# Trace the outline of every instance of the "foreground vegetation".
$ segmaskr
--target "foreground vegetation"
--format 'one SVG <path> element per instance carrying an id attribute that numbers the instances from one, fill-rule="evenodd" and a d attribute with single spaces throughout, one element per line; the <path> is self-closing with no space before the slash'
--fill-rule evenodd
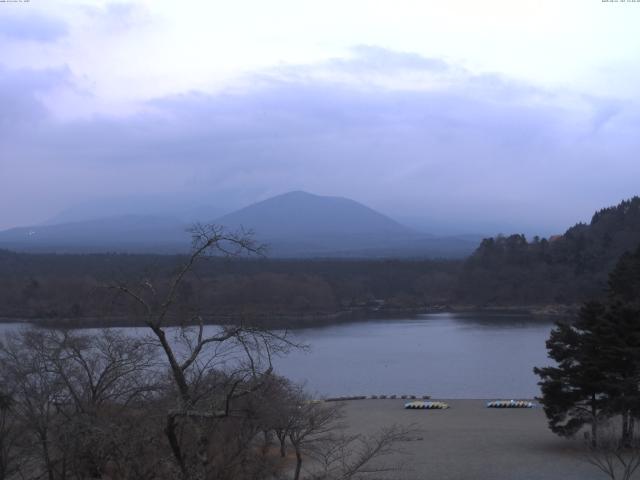
<path id="1" fill-rule="evenodd" d="M 382 429 L 375 435 L 346 434 L 340 425 L 341 405 L 310 400 L 301 388 L 274 374 L 270 368 L 259 369 L 257 363 L 262 353 L 248 343 L 261 343 L 267 333 L 236 330 L 226 329 L 202 341 L 219 342 L 218 353 L 204 350 L 192 364 L 193 352 L 177 354 L 180 372 L 173 371 L 149 337 L 133 338 L 107 329 L 91 334 L 31 329 L 5 337 L 0 350 L 0 479 L 73 479 L 98 478 L 121 479 L 231 479 L 308 478 L 349 479 L 366 471 L 379 473 L 392 467 L 378 463 L 409 430 L 396 427 Z M 232 367 L 220 366 L 236 350 L 246 350 L 242 361 Z M 194 339 L 189 331 L 181 331 L 178 337 Z"/>
<path id="2" fill-rule="evenodd" d="M 408 431 L 398 427 L 387 428 L 372 436 L 345 434 L 338 423 L 341 406 L 310 400 L 301 388 L 274 374 L 271 359 L 301 345 L 293 344 L 282 331 L 276 332 L 240 324 L 224 326 L 205 333 L 203 313 L 177 301 L 184 281 L 193 277 L 195 267 L 211 250 L 236 255 L 242 252 L 257 252 L 257 248 L 248 238 L 229 235 L 217 228 L 200 227 L 194 231 L 193 252 L 166 283 L 153 283 L 146 277 L 135 283 L 113 282 L 109 288 L 121 296 L 125 305 L 146 327 L 147 334 L 133 337 L 106 329 L 84 334 L 60 330 L 28 329 L 5 336 L 0 345 L 0 479 L 65 479 L 69 478 L 152 479 L 259 479 L 280 478 L 349 479 L 387 471 L 390 467 L 378 463 Z M 178 327 L 168 328 L 167 318 L 182 318 Z M 306 458 L 309 468 L 302 469 Z"/>

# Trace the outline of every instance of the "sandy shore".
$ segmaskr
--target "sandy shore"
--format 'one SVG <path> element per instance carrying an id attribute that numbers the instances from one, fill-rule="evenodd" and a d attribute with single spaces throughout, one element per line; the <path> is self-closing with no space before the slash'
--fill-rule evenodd
<path id="1" fill-rule="evenodd" d="M 393 460 L 404 464 L 404 471 L 383 478 L 454 480 L 460 479 L 495 480 L 546 480 L 550 479 L 579 480 L 602 479 L 606 477 L 584 460 L 581 441 L 560 439 L 548 430 L 545 417 L 541 408 L 527 409 L 487 409 L 485 400 L 446 400 L 451 408 L 447 410 L 407 410 L 403 408 L 405 400 L 359 400 L 345 403 L 346 422 L 355 432 L 372 433 L 381 426 L 396 424 L 407 425 L 412 424 L 421 431 L 409 441 L 403 442 L 401 446 L 407 455 L 398 455 Z"/>

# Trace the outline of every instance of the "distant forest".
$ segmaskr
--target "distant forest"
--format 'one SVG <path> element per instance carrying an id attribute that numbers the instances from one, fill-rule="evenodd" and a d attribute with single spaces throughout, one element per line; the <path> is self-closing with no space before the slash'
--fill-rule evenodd
<path id="1" fill-rule="evenodd" d="M 589 224 L 580 223 L 568 229 L 563 235 L 544 239 L 534 237 L 529 243 L 523 235 L 500 236 L 483 240 L 473 255 L 464 262 L 459 275 L 454 298 L 459 302 L 481 305 L 572 304 L 597 296 L 605 289 L 608 275 L 622 254 L 635 250 L 640 244 L 640 197 L 634 197 L 613 207 L 602 209 L 594 214 Z"/>
<path id="2" fill-rule="evenodd" d="M 462 260 L 381 260 L 325 259 L 285 260 L 262 258 L 212 258 L 197 267 L 179 291 L 180 305 L 187 310 L 191 306 L 207 313 L 212 321 L 231 316 L 251 322 L 277 319 L 320 320 L 343 315 L 378 312 L 385 314 L 463 307 L 475 308 L 571 306 L 603 292 L 609 272 L 623 252 L 634 250 L 640 243 L 640 197 L 635 197 L 616 206 L 597 211 L 589 224 L 577 224 L 560 236 L 528 241 L 523 234 L 484 239 L 470 258 Z M 89 322 L 135 322 L 127 313 L 131 309 L 106 286 L 166 279 L 186 257 L 166 255 L 93 254 L 85 255 L 28 254 L 0 250 L 0 317 L 8 319 L 35 319 L 82 324 Z"/>

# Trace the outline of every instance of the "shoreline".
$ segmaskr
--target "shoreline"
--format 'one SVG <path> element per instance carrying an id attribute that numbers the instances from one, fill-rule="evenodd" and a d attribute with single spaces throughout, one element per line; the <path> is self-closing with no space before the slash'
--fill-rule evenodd
<path id="1" fill-rule="evenodd" d="M 314 313 L 297 315 L 276 313 L 255 315 L 227 314 L 209 316 L 204 325 L 236 324 L 240 323 L 274 329 L 299 329 L 366 321 L 403 319 L 438 313 L 476 313 L 484 315 L 496 314 L 501 315 L 521 315 L 539 319 L 558 318 L 570 316 L 576 313 L 579 306 L 553 304 L 551 305 L 501 306 L 448 305 L 436 305 L 418 309 L 412 308 L 403 309 L 399 308 L 356 309 L 327 313 Z M 133 327 L 146 326 L 141 319 L 126 317 L 113 317 L 109 318 L 99 317 L 52 318 L 30 317 L 0 317 L 0 324 L 17 323 L 30 324 L 41 327 L 78 329 L 86 328 Z M 170 327 L 181 325 L 178 321 L 167 321 L 166 326 Z"/>

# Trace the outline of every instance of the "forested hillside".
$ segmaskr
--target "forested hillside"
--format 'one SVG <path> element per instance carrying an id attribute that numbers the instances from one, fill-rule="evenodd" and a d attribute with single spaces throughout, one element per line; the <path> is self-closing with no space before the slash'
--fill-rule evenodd
<path id="1" fill-rule="evenodd" d="M 640 197 L 634 197 L 615 206 L 603 209 L 594 214 L 589 224 L 580 223 L 568 229 L 563 235 L 546 239 L 534 238 L 530 242 L 522 235 L 500 236 L 483 240 L 480 246 L 465 263 L 455 295 L 461 301 L 482 305 L 491 304 L 508 304 L 575 303 L 604 291 L 608 274 L 623 253 L 634 250 L 640 243 Z"/>

